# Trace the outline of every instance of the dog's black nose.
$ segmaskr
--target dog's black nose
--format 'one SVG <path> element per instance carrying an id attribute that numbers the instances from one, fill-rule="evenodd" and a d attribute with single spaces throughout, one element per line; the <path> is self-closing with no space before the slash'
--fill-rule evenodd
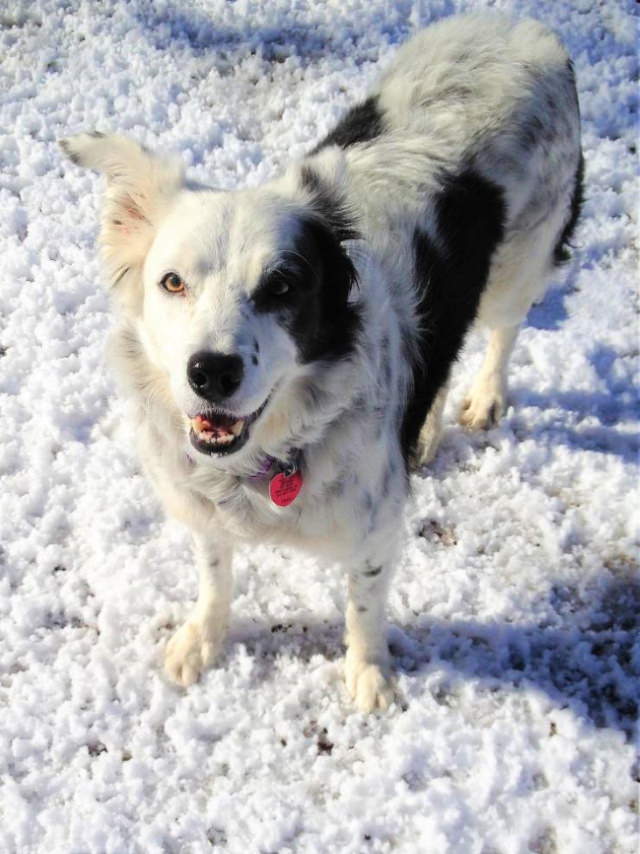
<path id="1" fill-rule="evenodd" d="M 243 377 L 243 363 L 240 356 L 204 351 L 196 352 L 189 360 L 187 367 L 187 375 L 190 386 L 196 394 L 213 403 L 220 403 L 232 395 L 238 389 Z"/>

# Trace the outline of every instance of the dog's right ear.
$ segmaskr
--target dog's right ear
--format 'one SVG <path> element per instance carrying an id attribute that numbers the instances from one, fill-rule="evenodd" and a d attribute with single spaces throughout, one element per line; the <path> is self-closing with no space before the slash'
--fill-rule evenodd
<path id="1" fill-rule="evenodd" d="M 183 184 L 183 167 L 179 159 L 155 155 L 127 137 L 94 132 L 76 135 L 60 141 L 62 149 L 74 163 L 104 173 L 107 179 L 107 186 L 100 238 L 109 285 L 121 291 L 135 289 L 138 293 L 121 293 L 125 303 L 132 307 L 139 307 L 141 300 L 141 286 L 140 275 L 143 263 L 159 224 L 173 198 Z"/>

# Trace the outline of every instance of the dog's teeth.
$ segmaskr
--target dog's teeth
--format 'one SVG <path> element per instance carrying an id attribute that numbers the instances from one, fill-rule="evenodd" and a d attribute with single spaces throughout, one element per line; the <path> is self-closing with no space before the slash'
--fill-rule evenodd
<path id="1" fill-rule="evenodd" d="M 207 433 L 209 434 L 200 435 L 199 438 L 203 439 L 210 444 L 217 445 L 224 445 L 228 444 L 233 441 L 236 437 L 231 434 L 224 434 L 215 436 L 211 433 Z"/>
<path id="2" fill-rule="evenodd" d="M 241 445 L 243 435 L 248 426 L 256 418 L 256 412 L 251 416 L 235 418 L 229 414 L 212 412 L 213 413 L 198 414 L 190 418 L 193 436 L 200 444 L 209 446 L 210 452 L 215 452 L 216 449 L 227 452 L 232 450 L 235 444 Z M 264 409 L 264 404 L 260 410 Z"/>

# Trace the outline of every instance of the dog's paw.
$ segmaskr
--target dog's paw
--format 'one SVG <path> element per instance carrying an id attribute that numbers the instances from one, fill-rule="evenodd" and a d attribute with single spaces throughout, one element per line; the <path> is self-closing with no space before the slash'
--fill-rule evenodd
<path id="1" fill-rule="evenodd" d="M 347 655 L 345 662 L 345 678 L 348 690 L 351 695 L 358 710 L 367 714 L 377 710 L 385 711 L 394 700 L 394 694 L 389 682 L 387 666 Z"/>
<path id="2" fill-rule="evenodd" d="M 463 402 L 459 417 L 459 423 L 464 427 L 471 430 L 487 429 L 498 423 L 506 408 L 506 395 L 504 390 L 497 385 L 490 383 L 486 383 L 473 387 Z"/>
<path id="3" fill-rule="evenodd" d="M 220 628 L 194 620 L 189 620 L 172 637 L 167 646 L 165 656 L 165 670 L 169 678 L 181 686 L 186 687 L 196 682 L 200 676 L 214 661 L 221 645 L 223 633 Z"/>
<path id="4" fill-rule="evenodd" d="M 442 418 L 447 396 L 448 389 L 446 385 L 441 388 L 432 404 L 421 429 L 413 459 L 414 468 L 424 465 L 428 465 L 434 458 L 438 449 L 442 433 Z"/>

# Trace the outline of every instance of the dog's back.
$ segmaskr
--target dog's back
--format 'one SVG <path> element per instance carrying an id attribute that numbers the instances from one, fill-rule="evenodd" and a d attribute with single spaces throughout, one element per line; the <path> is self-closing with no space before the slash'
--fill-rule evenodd
<path id="1" fill-rule="evenodd" d="M 418 34 L 403 47 L 368 99 L 352 110 L 315 150 L 336 144 L 345 149 L 349 168 L 350 200 L 360 215 L 361 228 L 385 266 L 394 307 L 403 320 L 407 349 L 413 364 L 412 391 L 404 418 L 402 441 L 406 456 L 414 450 L 423 421 L 442 390 L 468 327 L 477 317 L 497 335 L 493 348 L 498 354 L 485 373 L 492 374 L 493 389 L 480 388 L 466 426 L 483 426 L 496 419 L 504 405 L 503 363 L 512 345 L 516 328 L 545 287 L 548 276 L 575 224 L 581 197 L 580 121 L 572 64 L 556 36 L 535 20 L 516 22 L 499 15 L 474 15 L 444 20 Z M 436 435 L 425 435 L 422 459 L 432 455 Z"/>
<path id="2" fill-rule="evenodd" d="M 363 207 L 367 216 L 380 206 L 390 220 L 413 204 L 418 218 L 431 191 L 438 191 L 444 175 L 461 171 L 472 165 L 482 176 L 497 183 L 508 195 L 505 227 L 509 229 L 525 227 L 563 195 L 571 194 L 579 157 L 579 116 L 573 71 L 568 55 L 553 33 L 535 20 L 513 21 L 500 15 L 473 15 L 446 19 L 421 32 L 404 45 L 365 103 L 352 109 L 316 149 L 335 143 L 348 151 L 351 178 L 372 194 Z"/>

